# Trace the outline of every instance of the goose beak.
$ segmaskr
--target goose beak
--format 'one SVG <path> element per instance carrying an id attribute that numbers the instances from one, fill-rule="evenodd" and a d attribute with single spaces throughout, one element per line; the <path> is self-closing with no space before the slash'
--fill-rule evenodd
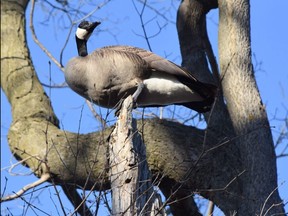
<path id="1" fill-rule="evenodd" d="M 88 32 L 93 32 L 96 27 L 102 23 L 95 21 L 97 22 L 91 22 L 87 29 Z"/>

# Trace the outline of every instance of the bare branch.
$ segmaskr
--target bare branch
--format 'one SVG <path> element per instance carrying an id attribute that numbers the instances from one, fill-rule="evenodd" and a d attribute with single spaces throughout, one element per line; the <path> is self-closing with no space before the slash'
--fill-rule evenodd
<path id="1" fill-rule="evenodd" d="M 35 215 L 38 215 L 35 210 L 37 210 L 44 214 L 45 215 L 49 216 L 51 215 L 47 213 L 36 206 L 32 204 L 31 199 L 32 199 L 32 195 L 29 200 L 28 202 L 23 196 L 22 198 L 20 195 L 20 199 L 24 201 L 27 205 L 27 211 L 29 207 L 33 212 Z M 13 215 L 12 213 L 11 215 Z"/>
<path id="2" fill-rule="evenodd" d="M 59 84 L 55 84 L 51 85 L 52 84 L 46 84 L 42 82 L 41 81 L 41 85 L 48 88 L 64 88 L 68 87 L 67 83 L 65 82 Z"/>
<path id="3" fill-rule="evenodd" d="M 33 174 L 33 173 L 32 171 L 25 173 L 18 173 L 20 172 L 15 173 L 12 171 L 14 168 L 20 165 L 20 166 L 24 164 L 23 163 L 33 157 L 31 156 L 29 157 L 24 159 L 14 164 L 12 164 L 8 171 L 11 176 L 21 176 L 19 175 L 23 176 L 27 176 Z"/>
<path id="4" fill-rule="evenodd" d="M 156 14 L 162 18 L 166 21 L 174 25 L 175 25 L 175 21 L 173 20 L 168 19 L 166 15 L 162 13 L 160 13 L 160 10 L 151 6 L 150 4 L 146 4 L 146 1 L 148 0 L 136 0 L 139 2 L 143 4 L 145 3 L 147 8 L 149 8 L 151 10 Z"/>
<path id="5" fill-rule="evenodd" d="M 87 19 L 89 17 L 93 14 L 98 10 L 105 6 L 105 5 L 111 1 L 112 0 L 106 0 L 106 1 L 95 7 L 95 9 L 94 9 L 85 16 L 82 18 L 73 22 L 74 24 L 82 21 L 83 20 Z"/>
<path id="6" fill-rule="evenodd" d="M 269 195 L 266 199 L 264 203 L 262 208 L 261 209 L 260 216 L 266 216 L 271 209 L 272 208 L 273 208 L 275 204 L 274 204 L 267 209 L 266 208 L 266 205 L 268 201 L 271 197 L 275 191 L 277 191 L 280 186 L 284 184 L 285 183 L 281 183 L 279 187 L 278 185 Z M 282 202 L 277 205 L 279 205 L 283 204 L 283 202 Z M 265 214 L 264 213 L 264 212 L 265 208 L 266 210 Z"/>
<path id="7" fill-rule="evenodd" d="M 28 157 L 21 160 L 13 164 L 10 164 L 12 165 L 7 167 L 1 168 L 1 172 L 2 171 L 9 168 L 9 171 L 8 171 L 10 175 L 27 175 L 25 174 L 13 173 L 12 171 L 16 166 L 20 165 L 26 161 L 33 157 L 36 157 L 36 155 L 32 156 L 28 156 Z"/>
<path id="8" fill-rule="evenodd" d="M 215 205 L 214 205 L 213 201 L 209 201 L 206 215 L 209 216 L 213 216 L 213 213 Z"/>
<path id="9" fill-rule="evenodd" d="M 35 1 L 36 0 L 32 0 L 31 3 L 30 20 L 30 24 L 29 26 L 31 31 L 32 37 L 34 41 L 46 54 L 59 68 L 62 71 L 64 71 L 64 68 L 58 61 L 44 46 L 38 39 L 36 35 L 33 22 L 34 18 Z"/>
<path id="10" fill-rule="evenodd" d="M 66 215 L 65 209 L 61 198 L 60 195 L 60 194 L 57 188 L 55 183 L 54 182 L 52 178 L 52 184 L 55 190 L 56 194 L 57 197 L 61 207 L 61 209 L 63 213 L 63 215 Z M 68 198 L 69 200 L 69 197 Z"/>
<path id="11" fill-rule="evenodd" d="M 50 175 L 49 173 L 45 173 L 41 175 L 41 178 L 34 182 L 25 186 L 17 192 L 12 195 L 9 195 L 3 198 L 1 198 L 0 202 L 3 202 L 11 200 L 18 198 L 27 191 L 31 189 L 32 188 L 36 188 L 34 187 L 38 186 L 47 181 L 50 179 Z"/>
<path id="12" fill-rule="evenodd" d="M 218 90 L 219 92 L 220 90 L 219 94 L 222 100 L 222 92 L 221 81 L 218 64 L 212 48 L 208 35 L 206 25 L 206 21 L 205 23 L 205 27 L 203 27 L 203 46 L 205 49 L 205 50 L 209 63 L 210 64 L 213 76 L 217 84 Z"/>
<path id="13" fill-rule="evenodd" d="M 87 104 L 90 110 L 94 116 L 101 124 L 103 128 L 107 128 L 107 126 L 106 121 L 101 117 L 102 116 L 98 114 L 93 107 L 93 105 L 90 101 L 86 100 L 86 104 Z"/>
<path id="14" fill-rule="evenodd" d="M 206 191 L 212 192 L 219 191 L 226 191 L 228 187 L 242 175 L 247 171 L 245 170 L 244 170 L 238 174 L 236 175 L 238 176 L 236 176 L 228 182 L 225 186 L 221 188 L 211 189 L 204 189 L 202 190 L 203 189 L 198 190 L 203 192 Z"/>
<path id="15" fill-rule="evenodd" d="M 69 31 L 64 44 L 60 52 L 60 63 L 63 68 L 63 61 L 62 63 L 63 58 L 63 54 L 65 49 L 67 45 L 71 34 L 73 29 L 73 24 L 72 24 L 69 29 Z M 72 23 L 72 20 L 71 20 L 69 15 L 67 14 L 68 17 L 71 23 Z"/>
<path id="16" fill-rule="evenodd" d="M 133 5 L 136 11 L 140 18 L 141 25 L 144 35 L 144 37 L 146 40 L 149 50 L 152 51 L 152 48 L 150 44 L 149 38 L 146 31 L 145 24 L 143 18 L 143 16 L 146 5 L 147 0 L 144 1 L 143 4 L 141 11 L 139 11 L 134 1 L 135 0 L 132 0 Z"/>
<path id="17" fill-rule="evenodd" d="M 91 216 L 93 215 L 89 208 L 87 206 L 85 202 L 86 199 L 82 199 L 78 193 L 75 187 L 71 186 L 71 187 L 62 186 L 62 188 L 65 194 L 69 199 L 72 203 L 75 209 L 72 215 L 77 212 L 78 213 L 82 216 Z"/>

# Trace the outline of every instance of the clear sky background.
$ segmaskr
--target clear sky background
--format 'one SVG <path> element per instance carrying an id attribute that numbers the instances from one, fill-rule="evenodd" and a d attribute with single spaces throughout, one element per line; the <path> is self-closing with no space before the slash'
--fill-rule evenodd
<path id="1" fill-rule="evenodd" d="M 284 118 L 288 115 L 288 30 L 287 25 L 288 15 L 287 11 L 288 5 L 288 0 L 276 0 L 272 1 L 251 1 L 251 12 L 252 46 L 253 58 L 257 81 L 263 101 L 266 105 L 268 115 L 272 129 L 275 141 L 285 126 Z M 140 25 L 140 19 L 131 1 L 114 0 L 93 15 L 103 23 L 92 36 L 88 44 L 89 52 L 99 47 L 118 44 L 135 46 L 148 49 L 145 39 L 138 35 L 144 35 Z M 61 122 L 61 127 L 70 131 L 77 132 L 79 127 L 79 121 L 81 117 L 80 134 L 99 130 L 99 125 L 87 107 L 84 100 L 69 89 L 45 89 L 52 100 L 52 104 L 56 114 Z M 144 14 L 144 20 L 147 21 L 154 17 L 146 26 L 148 35 L 153 35 L 159 31 L 158 24 L 164 26 L 159 35 L 150 39 L 151 47 L 154 52 L 181 65 L 181 59 L 175 23 L 176 11 L 180 1 L 162 1 L 161 5 L 156 6 L 159 10 L 170 9 L 166 14 L 168 22 L 147 8 Z M 7 143 L 7 135 L 11 120 L 10 105 L 1 89 L 1 194 L 6 186 L 5 194 L 17 191 L 25 185 L 36 180 L 34 176 L 29 174 L 29 169 L 18 166 L 13 172 L 23 175 L 14 176 L 9 173 L 7 167 L 16 162 L 12 156 Z M 60 12 L 56 13 L 47 22 L 47 13 L 43 12 L 48 8 L 43 8 L 38 4 L 35 13 L 35 28 L 39 39 L 58 60 L 59 54 L 68 34 L 68 29 L 62 29 L 59 25 Z M 53 199 L 57 202 L 54 188 L 39 186 L 33 195 L 32 203 L 43 211 L 53 215 L 62 215 L 58 204 L 52 204 Z M 31 39 L 30 31 L 27 27 L 28 42 L 34 65 L 41 82 L 49 85 L 49 59 Z M 288 157 L 277 159 L 279 188 L 282 199 L 287 203 L 288 199 Z M 26 211 L 27 205 L 20 199 L 1 204 L 1 216 L 8 213 L 7 207 L 14 215 L 36 215 L 30 208 Z M 216 56 L 217 54 L 218 14 L 215 10 L 208 14 L 208 31 Z M 77 54 L 74 38 L 74 33 L 72 33 L 63 57 L 64 66 L 69 59 Z M 53 84 L 60 84 L 64 82 L 63 73 L 52 63 L 51 77 Z M 91 12 L 95 7 L 87 4 L 84 11 Z M 68 212 L 73 208 L 64 200 Z M 96 108 L 97 112 L 105 113 L 105 109 Z M 107 210 L 103 209 L 100 215 L 108 215 Z M 42 211 L 36 210 L 37 215 L 45 215 Z M 283 148 L 279 147 L 276 151 L 279 155 Z M 171 117 L 168 109 L 165 117 Z M 283 147 L 287 145 L 288 139 L 283 142 Z M 31 193 L 25 197 L 29 201 Z M 218 210 L 215 215 L 222 215 Z M 153 112 L 159 112 L 154 108 Z M 140 10 L 142 6 L 138 5 Z M 288 209 L 286 204 L 286 213 Z"/>

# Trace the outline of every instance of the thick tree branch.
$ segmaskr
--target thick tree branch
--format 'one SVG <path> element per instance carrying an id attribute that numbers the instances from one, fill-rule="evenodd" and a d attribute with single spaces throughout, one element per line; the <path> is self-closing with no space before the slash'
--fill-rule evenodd
<path id="1" fill-rule="evenodd" d="M 181 52 L 182 58 L 182 65 L 185 67 L 201 80 L 208 82 L 212 82 L 219 86 L 219 93 L 216 98 L 216 102 L 213 111 L 212 115 L 208 114 L 203 114 L 207 122 L 209 117 L 210 119 L 209 126 L 221 133 L 233 135 L 233 131 L 227 110 L 222 97 L 221 88 L 221 83 L 219 80 L 218 68 L 209 40 L 206 27 L 206 14 L 212 9 L 217 7 L 217 1 L 183 0 L 179 7 L 177 15 L 177 28 Z M 208 58 L 212 69 L 214 77 L 212 75 L 209 69 L 207 60 Z"/>

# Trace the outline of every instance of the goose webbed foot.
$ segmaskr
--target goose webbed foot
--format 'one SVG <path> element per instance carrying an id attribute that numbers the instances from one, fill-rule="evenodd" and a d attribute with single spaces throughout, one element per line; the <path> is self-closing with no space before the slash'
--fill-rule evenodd
<path id="1" fill-rule="evenodd" d="M 144 88 L 144 84 L 141 82 L 139 82 L 136 91 L 134 92 L 132 96 L 133 104 L 133 108 L 137 107 L 137 100 L 143 89 Z M 119 117 L 120 111 L 122 107 L 123 101 L 124 103 L 124 98 L 121 98 L 115 107 L 115 116 Z"/>

